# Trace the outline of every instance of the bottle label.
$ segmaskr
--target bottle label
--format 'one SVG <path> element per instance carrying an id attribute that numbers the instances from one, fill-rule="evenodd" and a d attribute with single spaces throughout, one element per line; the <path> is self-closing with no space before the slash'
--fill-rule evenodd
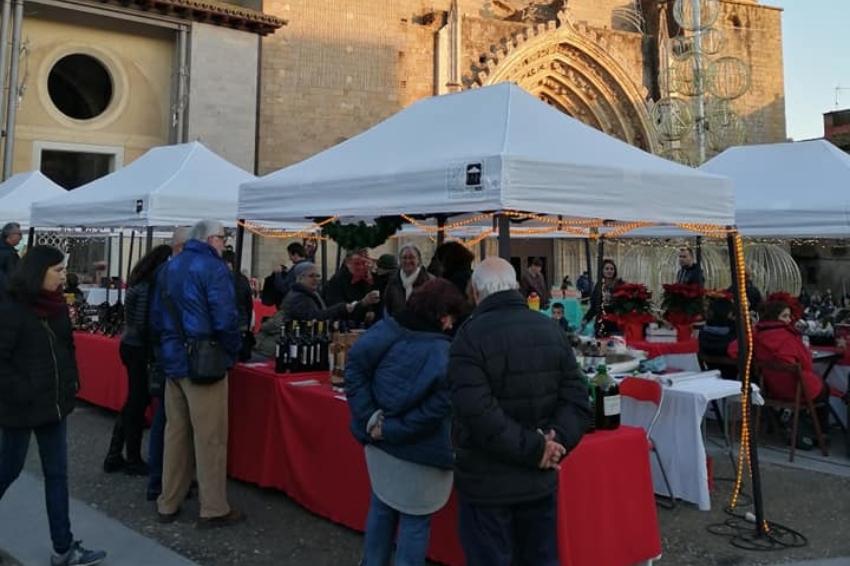
<path id="1" fill-rule="evenodd" d="M 621 409 L 621 397 L 618 393 L 617 395 L 608 396 L 604 397 L 603 407 L 603 411 L 605 416 L 613 416 L 620 415 Z"/>
<path id="2" fill-rule="evenodd" d="M 289 350 L 291 360 L 292 359 L 298 360 L 298 349 L 297 345 L 290 345 Z"/>

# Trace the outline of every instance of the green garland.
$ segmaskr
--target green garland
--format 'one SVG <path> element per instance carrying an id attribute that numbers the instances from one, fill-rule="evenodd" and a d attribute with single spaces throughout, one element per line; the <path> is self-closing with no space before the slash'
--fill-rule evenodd
<path id="1" fill-rule="evenodd" d="M 373 225 L 368 225 L 362 221 L 355 224 L 342 224 L 337 220 L 322 227 L 322 235 L 331 239 L 344 249 L 349 250 L 358 250 L 362 248 L 375 248 L 385 243 L 388 238 L 396 233 L 404 223 L 403 218 L 396 216 L 376 218 Z"/>

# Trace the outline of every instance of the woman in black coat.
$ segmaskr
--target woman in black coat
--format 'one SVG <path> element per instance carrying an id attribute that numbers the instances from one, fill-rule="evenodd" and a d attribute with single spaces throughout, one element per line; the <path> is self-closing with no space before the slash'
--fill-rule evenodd
<path id="1" fill-rule="evenodd" d="M 35 433 L 43 471 L 47 511 L 53 548 L 56 553 L 51 562 L 53 566 L 67 566 L 79 564 L 97 564 L 106 556 L 106 552 L 86 550 L 73 536 L 70 527 L 67 470 L 67 442 L 66 417 L 73 409 L 79 384 L 71 324 L 63 292 L 65 280 L 64 254 L 58 249 L 47 246 L 35 246 L 25 256 L 11 275 L 6 300 L 0 301 L 0 443 L 0 500 L 22 470 L 25 462 L 31 435 Z"/>
<path id="2" fill-rule="evenodd" d="M 160 245 L 153 249 L 138 262 L 130 273 L 125 301 L 125 324 L 119 348 L 121 360 L 126 369 L 128 378 L 128 395 L 114 426 L 108 453 L 103 463 L 103 468 L 106 474 L 123 470 L 130 475 L 148 475 L 148 467 L 141 456 L 141 450 L 145 412 L 150 404 L 148 376 L 148 363 L 151 358 L 152 346 L 149 319 L 149 307 L 155 276 L 160 265 L 164 264 L 173 253 L 169 245 Z M 123 454 L 126 446 L 126 460 Z"/>

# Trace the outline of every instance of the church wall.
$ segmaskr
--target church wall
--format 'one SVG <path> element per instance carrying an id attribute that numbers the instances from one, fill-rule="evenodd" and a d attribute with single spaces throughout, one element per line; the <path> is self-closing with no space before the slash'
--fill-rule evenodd
<path id="1" fill-rule="evenodd" d="M 160 30 L 127 32 L 125 23 L 111 27 L 87 14 L 72 15 L 60 19 L 51 19 L 28 15 L 23 21 L 22 40 L 27 49 L 21 60 L 21 82 L 26 77 L 25 90 L 18 109 L 15 133 L 15 152 L 12 173 L 31 170 L 39 166 L 33 151 L 35 142 L 88 145 L 113 148 L 122 152 L 125 164 L 154 146 L 167 143 L 169 138 L 168 118 L 170 102 L 173 47 L 173 34 Z M 88 54 L 101 61 L 108 69 L 113 79 L 114 93 L 112 101 L 104 113 L 92 120 L 72 120 L 60 112 L 51 101 L 47 89 L 48 76 L 53 64 L 61 58 L 72 53 Z"/>
<path id="2" fill-rule="evenodd" d="M 250 172 L 254 171 L 255 159 L 257 104 L 257 77 L 259 57 L 259 40 L 256 35 L 218 26 L 194 23 L 191 29 L 190 49 L 189 100 L 187 123 L 187 141 L 199 140 L 210 149 L 240 167 Z"/>

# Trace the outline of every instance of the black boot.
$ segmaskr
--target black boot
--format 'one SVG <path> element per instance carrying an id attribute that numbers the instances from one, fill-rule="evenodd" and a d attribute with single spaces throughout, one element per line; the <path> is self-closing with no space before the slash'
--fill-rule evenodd
<path id="1" fill-rule="evenodd" d="M 110 444 L 109 451 L 103 463 L 103 469 L 105 473 L 113 473 L 122 470 L 126 467 L 126 462 L 122 454 L 124 446 L 125 440 L 124 428 L 120 416 L 114 425 Z"/>
<path id="2" fill-rule="evenodd" d="M 127 459 L 124 470 L 127 475 L 136 476 L 147 476 L 149 472 L 147 463 L 139 456 Z"/>

